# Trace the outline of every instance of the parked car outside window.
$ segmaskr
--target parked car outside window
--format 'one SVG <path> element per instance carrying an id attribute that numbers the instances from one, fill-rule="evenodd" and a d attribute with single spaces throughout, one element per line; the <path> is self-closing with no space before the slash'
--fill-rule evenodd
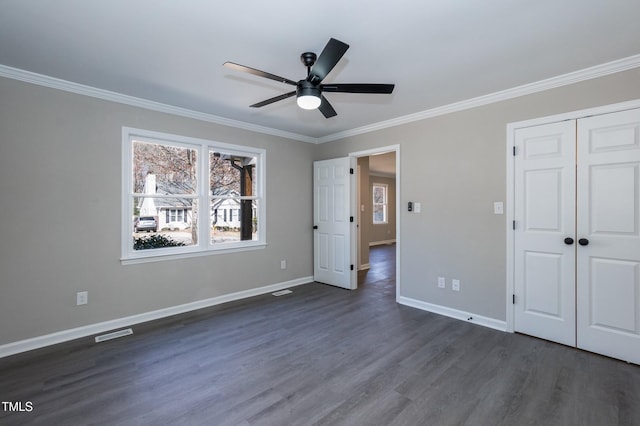
<path id="1" fill-rule="evenodd" d="M 158 232 L 158 226 L 155 217 L 151 216 L 142 216 L 136 220 L 136 222 L 134 226 L 135 232 L 147 231 L 148 232 L 152 231 L 153 232 Z"/>

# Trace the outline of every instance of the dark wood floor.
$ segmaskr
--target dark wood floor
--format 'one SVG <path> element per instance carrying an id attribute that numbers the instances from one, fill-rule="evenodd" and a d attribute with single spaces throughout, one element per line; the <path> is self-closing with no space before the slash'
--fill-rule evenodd
<path id="1" fill-rule="evenodd" d="M 372 249 L 372 269 L 361 273 L 360 289 L 352 292 L 316 283 L 293 288 L 293 294 L 277 297 L 265 295 L 135 327 L 135 335 L 94 345 L 87 339 L 0 359 L 0 400 L 32 402 L 32 412 L 12 413 L 0 410 L 0 425 L 42 424 L 47 425 L 105 424 L 132 425 L 296 425 L 316 424 L 373 425 L 640 425 L 640 367 L 522 335 L 504 333 L 396 304 L 393 282 L 392 266 L 373 261 L 376 256 L 392 261 L 393 253 L 382 247 Z"/>

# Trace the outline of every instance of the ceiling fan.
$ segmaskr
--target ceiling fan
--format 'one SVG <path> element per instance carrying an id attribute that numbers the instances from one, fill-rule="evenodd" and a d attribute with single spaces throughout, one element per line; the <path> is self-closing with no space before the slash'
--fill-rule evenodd
<path id="1" fill-rule="evenodd" d="M 301 61 L 307 68 L 307 75 L 306 79 L 295 81 L 253 68 L 231 62 L 225 62 L 224 66 L 232 69 L 295 86 L 296 90 L 250 105 L 250 107 L 259 108 L 281 100 L 296 96 L 298 106 L 304 109 L 319 109 L 326 118 L 337 116 L 336 112 L 327 99 L 323 96 L 323 92 L 361 93 L 368 94 L 392 94 L 395 84 L 320 84 L 323 80 L 335 66 L 345 53 L 349 45 L 338 40 L 331 38 L 319 56 L 312 52 L 305 52 L 301 54 Z"/>

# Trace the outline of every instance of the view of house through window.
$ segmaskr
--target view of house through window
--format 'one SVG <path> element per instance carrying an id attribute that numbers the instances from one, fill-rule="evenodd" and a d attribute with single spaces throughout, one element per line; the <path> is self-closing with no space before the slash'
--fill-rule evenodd
<path id="1" fill-rule="evenodd" d="M 388 186 L 385 184 L 373 183 L 373 224 L 381 224 L 388 223 L 387 210 L 388 212 L 387 200 L 387 196 Z"/>
<path id="2" fill-rule="evenodd" d="M 197 174 L 197 150 L 162 144 L 133 141 L 133 187 L 134 192 L 133 213 L 134 221 L 133 246 L 134 250 L 192 245 L 198 242 L 197 222 L 194 218 L 194 211 L 197 211 L 197 193 L 198 189 Z M 153 232 L 156 235 L 145 235 Z"/>
<path id="3" fill-rule="evenodd" d="M 125 201 L 130 212 L 131 228 L 122 235 L 132 232 L 131 245 L 124 250 L 123 258 L 138 257 L 148 251 L 173 253 L 213 250 L 220 248 L 240 247 L 263 240 L 260 231 L 260 207 L 262 198 L 261 167 L 264 152 L 226 144 L 217 145 L 198 140 L 194 144 L 187 140 L 168 141 L 145 137 L 125 139 L 125 147 L 130 154 L 124 164 L 130 164 L 126 185 L 129 189 Z"/>
<path id="4" fill-rule="evenodd" d="M 211 243 L 216 244 L 237 241 L 256 240 L 258 223 L 257 214 L 257 192 L 255 182 L 257 160 L 256 156 L 245 156 L 222 152 L 210 151 L 209 156 L 210 183 L 211 237 Z"/>

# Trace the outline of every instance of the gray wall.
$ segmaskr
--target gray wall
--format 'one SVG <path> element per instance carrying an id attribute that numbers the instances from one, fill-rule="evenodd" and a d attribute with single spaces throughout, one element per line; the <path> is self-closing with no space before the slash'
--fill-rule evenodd
<path id="1" fill-rule="evenodd" d="M 505 145 L 506 123 L 640 98 L 640 70 L 634 70 L 489 105 L 331 142 L 317 146 L 142 109 L 0 78 L 0 233 L 3 239 L 0 254 L 0 345 L 28 338 L 312 275 L 312 161 L 399 143 L 400 147 L 401 206 L 408 201 L 422 201 L 422 214 L 398 211 L 401 227 L 400 241 L 402 296 L 498 319 L 505 320 L 505 217 L 493 215 L 493 201 L 505 200 L 506 158 Z M 121 126 L 128 126 L 267 149 L 267 248 L 255 251 L 123 266 L 120 261 Z M 461 279 L 460 293 L 437 289 L 436 276 Z M 75 307 L 75 292 L 89 290 L 89 305 Z M 288 269 L 280 270 L 280 259 L 287 259 Z M 291 194 L 295 194 L 297 209 L 291 210 Z"/>
<path id="2" fill-rule="evenodd" d="M 7 343 L 262 286 L 312 276 L 312 164 L 315 145 L 146 110 L 11 80 L 0 77 L 0 233 L 3 243 L 0 248 L 0 344 Z M 127 126 L 267 149 L 267 247 L 262 250 L 122 266 L 120 262 L 121 160 L 122 126 Z M 75 306 L 76 291 L 89 291 L 89 305 Z M 287 259 L 287 270 L 280 270 L 280 259 Z M 291 210 L 293 193 L 298 208 Z"/>
<path id="3" fill-rule="evenodd" d="M 400 144 L 400 205 L 404 207 L 407 201 L 422 202 L 422 213 L 408 213 L 403 207 L 399 213 L 401 225 L 399 240 L 402 296 L 499 320 L 506 320 L 506 228 L 505 216 L 493 215 L 493 202 L 506 200 L 506 127 L 507 123 L 640 98 L 640 70 L 636 69 L 539 93 L 365 134 L 355 136 L 319 145 L 318 159 L 338 157 L 365 150 Z M 451 278 L 462 280 L 460 293 L 450 290 Z M 437 289 L 437 276 L 447 277 L 447 290 Z"/>

